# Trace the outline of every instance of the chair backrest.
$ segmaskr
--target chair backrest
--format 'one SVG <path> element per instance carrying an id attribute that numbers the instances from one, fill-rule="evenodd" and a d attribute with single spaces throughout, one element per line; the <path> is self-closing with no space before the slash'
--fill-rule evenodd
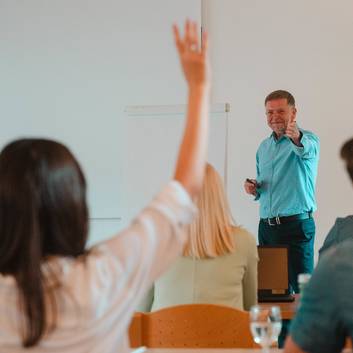
<path id="1" fill-rule="evenodd" d="M 139 312 L 135 312 L 129 327 L 129 335 L 130 345 L 133 349 L 134 348 L 142 346 L 142 316 L 144 313 Z"/>
<path id="2" fill-rule="evenodd" d="M 251 348 L 258 347 L 253 341 L 249 325 L 249 313 L 226 306 L 207 304 L 191 304 L 189 305 L 180 305 L 166 308 L 150 313 L 136 313 L 130 327 L 130 340 L 132 348 L 142 345 L 151 348 L 232 348 Z"/>

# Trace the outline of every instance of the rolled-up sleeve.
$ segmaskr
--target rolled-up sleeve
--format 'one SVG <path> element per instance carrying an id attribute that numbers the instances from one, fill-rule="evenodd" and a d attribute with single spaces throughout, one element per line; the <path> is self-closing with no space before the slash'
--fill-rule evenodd
<path id="1" fill-rule="evenodd" d="M 300 141 L 302 145 L 303 146 L 298 146 L 293 143 L 292 144 L 293 151 L 300 157 L 304 159 L 309 159 L 318 157 L 320 145 L 319 138 L 314 134 L 310 132 L 302 131 L 301 130 L 302 136 L 302 137 Z"/>

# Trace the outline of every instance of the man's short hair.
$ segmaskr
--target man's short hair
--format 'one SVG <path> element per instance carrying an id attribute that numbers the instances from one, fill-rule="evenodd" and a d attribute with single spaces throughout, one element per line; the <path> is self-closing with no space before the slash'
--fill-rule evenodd
<path id="1" fill-rule="evenodd" d="M 341 148 L 340 154 L 342 159 L 344 160 L 346 165 L 346 169 L 353 183 L 353 138 L 351 138 L 351 139 L 345 142 Z"/>
<path id="2" fill-rule="evenodd" d="M 283 90 L 277 90 L 272 92 L 266 97 L 265 102 L 265 106 L 268 101 L 270 101 L 280 99 L 286 99 L 288 104 L 288 105 L 295 106 L 295 100 L 292 94 L 287 91 Z"/>

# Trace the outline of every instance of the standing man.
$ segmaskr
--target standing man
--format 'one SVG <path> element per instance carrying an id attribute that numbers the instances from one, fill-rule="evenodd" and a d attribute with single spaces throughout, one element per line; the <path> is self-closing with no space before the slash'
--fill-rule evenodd
<path id="1" fill-rule="evenodd" d="M 255 196 L 255 200 L 260 200 L 260 218 L 258 236 L 260 245 L 275 245 L 284 244 L 289 246 L 289 282 L 292 290 L 297 293 L 298 289 L 297 277 L 299 273 L 311 273 L 313 269 L 313 251 L 315 232 L 315 224 L 312 214 L 316 209 L 315 186 L 319 156 L 319 138 L 311 132 L 298 128 L 296 121 L 297 112 L 294 98 L 289 92 L 282 90 L 271 92 L 265 99 L 265 106 L 268 126 L 273 130 L 272 134 L 260 144 L 256 155 L 257 179 L 247 179 L 244 186 L 247 193 Z"/>

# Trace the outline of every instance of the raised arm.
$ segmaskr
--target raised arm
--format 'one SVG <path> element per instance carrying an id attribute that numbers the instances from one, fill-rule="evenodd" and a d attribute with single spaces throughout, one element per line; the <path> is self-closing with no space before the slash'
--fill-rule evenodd
<path id="1" fill-rule="evenodd" d="M 207 154 L 209 98 L 210 82 L 207 54 L 208 40 L 207 35 L 203 32 L 202 45 L 200 45 L 197 30 L 197 26 L 195 22 L 186 21 L 184 37 L 180 35 L 178 28 L 174 25 L 174 34 L 181 64 L 188 87 L 188 106 L 185 130 L 180 147 L 177 161 L 175 169 L 174 179 L 181 183 L 191 196 L 194 196 L 201 190 L 203 179 Z"/>
<path id="2" fill-rule="evenodd" d="M 181 253 L 187 238 L 187 234 L 184 230 L 184 225 L 190 223 L 196 214 L 196 209 L 191 199 L 201 189 L 205 170 L 208 134 L 209 77 L 206 58 L 207 38 L 204 37 L 202 49 L 197 38 L 197 27 L 195 23 L 186 22 L 184 36 L 180 37 L 178 29 L 174 26 L 175 39 L 182 67 L 189 89 L 186 125 L 180 148 L 175 170 L 174 180 L 167 184 L 159 194 L 139 213 L 128 227 L 118 235 L 104 242 L 100 250 L 105 252 L 105 259 L 115 280 L 111 289 L 110 297 L 123 303 L 126 310 L 132 312 L 143 297 L 145 292 L 153 283 Z"/>

